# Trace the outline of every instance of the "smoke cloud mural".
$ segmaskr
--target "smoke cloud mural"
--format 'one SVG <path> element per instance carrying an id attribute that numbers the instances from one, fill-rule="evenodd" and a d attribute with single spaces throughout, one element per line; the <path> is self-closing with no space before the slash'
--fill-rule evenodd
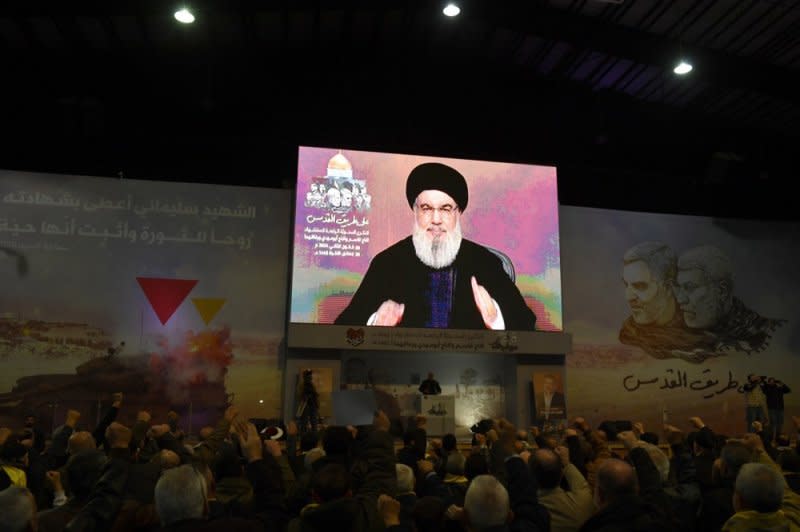
<path id="1" fill-rule="evenodd" d="M 281 377 L 278 367 L 278 349 L 283 337 L 288 255 L 290 195 L 287 191 L 239 187 L 108 179 L 0 171 L 0 362 L 0 423 L 10 423 L 31 411 L 45 422 L 62 423 L 66 408 L 78 408 L 89 422 L 108 405 L 111 392 L 126 392 L 122 416 L 135 415 L 137 408 L 151 409 L 156 420 L 172 408 L 182 415 L 184 430 L 212 421 L 229 402 L 235 402 L 245 416 L 265 418 L 279 417 Z"/>
<path id="2" fill-rule="evenodd" d="M 795 320 L 800 304 L 787 296 L 800 288 L 796 272 L 798 225 L 562 207 L 561 216 L 563 289 L 565 305 L 565 330 L 573 334 L 573 353 L 567 356 L 568 390 L 571 414 L 591 416 L 595 421 L 636 418 L 657 429 L 665 420 L 684 429 L 689 416 L 699 415 L 717 429 L 733 434 L 746 431 L 744 388 L 750 374 L 783 380 L 791 391 L 797 384 L 792 369 L 800 352 L 800 331 Z M 786 413 L 796 408 L 798 401 L 790 394 L 786 396 Z"/>

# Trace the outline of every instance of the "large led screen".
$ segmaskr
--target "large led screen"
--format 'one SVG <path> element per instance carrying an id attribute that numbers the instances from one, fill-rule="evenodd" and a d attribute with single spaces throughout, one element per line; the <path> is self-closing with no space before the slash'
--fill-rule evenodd
<path id="1" fill-rule="evenodd" d="M 427 328 L 561 331 L 562 323 L 557 186 L 555 167 L 323 148 L 303 147 L 299 149 L 291 306 L 291 322 L 359 326 L 371 325 Z"/>

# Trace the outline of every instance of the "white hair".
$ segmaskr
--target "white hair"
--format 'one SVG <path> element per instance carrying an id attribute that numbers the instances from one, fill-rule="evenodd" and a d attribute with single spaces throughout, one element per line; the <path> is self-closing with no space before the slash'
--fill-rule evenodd
<path id="1" fill-rule="evenodd" d="M 651 460 L 654 464 L 660 475 L 662 483 L 666 483 L 668 481 L 670 469 L 670 463 L 669 459 L 663 451 L 658 447 L 654 445 L 645 443 L 641 445 L 647 452 Z"/>
<path id="2" fill-rule="evenodd" d="M 739 510 L 753 510 L 764 513 L 774 512 L 780 509 L 783 501 L 785 481 L 781 474 L 768 465 L 759 463 L 749 463 L 742 466 L 736 479 L 735 486 L 735 491 L 739 498 L 743 507 Z"/>
<path id="3" fill-rule="evenodd" d="M 471 528 L 479 531 L 493 527 L 503 526 L 507 521 L 510 511 L 509 495 L 505 487 L 492 475 L 479 475 L 472 480 L 464 499 L 464 508 Z"/>
<path id="4" fill-rule="evenodd" d="M 439 269 L 447 267 L 451 265 L 455 259 L 458 253 L 462 239 L 460 220 L 457 220 L 453 231 L 446 231 L 441 237 L 430 240 L 426 235 L 426 231 L 421 228 L 415 218 L 412 234 L 412 239 L 417 257 L 426 265 L 432 268 Z"/>
<path id="5" fill-rule="evenodd" d="M 413 492 L 415 485 L 415 478 L 413 470 L 408 466 L 404 464 L 396 464 L 396 471 L 398 491 L 400 494 Z"/>
<path id="6" fill-rule="evenodd" d="M 35 503 L 31 493 L 27 488 L 16 486 L 11 486 L 0 492 L 0 516 L 2 516 L 0 523 L 0 531 L 5 532 L 22 532 L 31 529 L 36 513 Z"/>
<path id="7" fill-rule="evenodd" d="M 157 513 L 163 526 L 167 526 L 178 521 L 190 519 L 202 519 L 206 514 L 207 490 L 204 476 L 190 465 L 183 465 L 163 472 L 155 487 L 155 504 Z"/>

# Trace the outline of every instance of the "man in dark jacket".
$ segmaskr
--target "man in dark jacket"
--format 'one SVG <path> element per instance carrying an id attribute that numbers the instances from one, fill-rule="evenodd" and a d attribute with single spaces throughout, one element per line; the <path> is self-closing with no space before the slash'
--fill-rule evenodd
<path id="1" fill-rule="evenodd" d="M 315 502 L 306 506 L 298 517 L 289 523 L 289 532 L 310 532 L 340 530 L 358 532 L 384 529 L 384 521 L 378 511 L 378 497 L 382 494 L 395 496 L 397 485 L 393 440 L 388 431 L 391 423 L 385 413 L 379 412 L 375 419 L 372 432 L 368 436 L 362 457 L 366 464 L 365 475 L 355 490 L 352 489 L 353 481 L 347 468 L 340 464 L 330 463 L 315 473 L 312 482 L 312 495 Z"/>
<path id="2" fill-rule="evenodd" d="M 773 440 L 782 434 L 784 419 L 784 395 L 791 392 L 790 388 L 786 384 L 779 380 L 769 377 L 764 385 L 763 390 L 766 398 L 770 428 L 769 428 L 770 440 Z"/>
<path id="3" fill-rule="evenodd" d="M 61 531 L 88 501 L 94 485 L 100 476 L 106 461 L 105 454 L 97 450 L 86 450 L 78 453 L 70 457 L 65 467 L 65 471 L 71 491 L 71 496 L 63 506 L 43 511 L 38 513 L 39 528 L 40 532 Z"/>
<path id="4" fill-rule="evenodd" d="M 672 530 L 665 522 L 661 513 L 654 507 L 646 503 L 638 494 L 638 483 L 636 473 L 631 465 L 621 460 L 611 458 L 604 461 L 598 468 L 595 490 L 595 501 L 599 510 L 581 528 L 581 532 L 598 531 L 628 531 L 643 532 Z"/>

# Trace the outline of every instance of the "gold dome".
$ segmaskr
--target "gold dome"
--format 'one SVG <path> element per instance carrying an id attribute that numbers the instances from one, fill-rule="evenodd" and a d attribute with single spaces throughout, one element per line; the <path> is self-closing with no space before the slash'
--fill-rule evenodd
<path id="1" fill-rule="evenodd" d="M 352 166 L 348 159 L 344 155 L 340 152 L 330 159 L 328 163 L 328 169 L 345 170 L 352 170 Z"/>

